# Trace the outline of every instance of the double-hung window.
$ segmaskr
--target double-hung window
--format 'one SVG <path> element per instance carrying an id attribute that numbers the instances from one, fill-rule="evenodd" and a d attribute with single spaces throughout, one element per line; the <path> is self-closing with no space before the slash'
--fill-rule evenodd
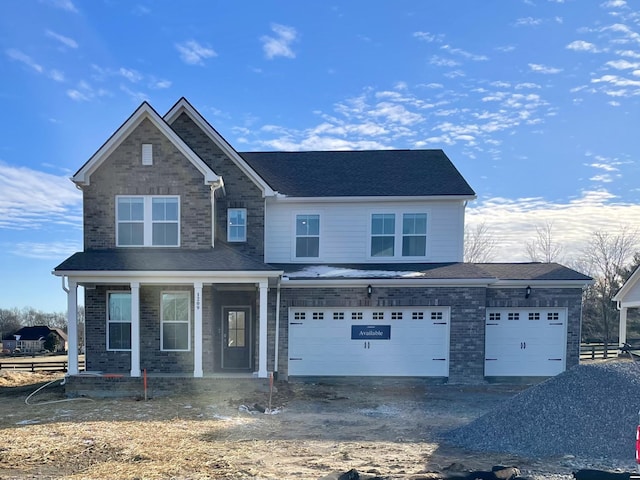
<path id="1" fill-rule="evenodd" d="M 161 350 L 187 351 L 190 350 L 190 296 L 189 292 L 163 292 L 161 295 Z"/>
<path id="2" fill-rule="evenodd" d="M 409 213 L 395 212 L 393 213 L 375 213 L 371 214 L 370 247 L 370 256 L 393 259 L 399 259 L 409 257 L 427 257 L 427 213 L 421 212 Z"/>
<path id="3" fill-rule="evenodd" d="M 316 214 L 298 214 L 296 220 L 295 258 L 319 258 L 320 229 L 320 215 Z"/>
<path id="4" fill-rule="evenodd" d="M 180 208 L 178 196 L 118 196 L 116 202 L 116 228 L 117 246 L 179 246 L 179 234 Z"/>
<path id="5" fill-rule="evenodd" d="M 109 292 L 107 296 L 107 350 L 131 350 L 131 292 Z"/>
<path id="6" fill-rule="evenodd" d="M 395 250 L 395 214 L 373 214 L 371 221 L 371 257 L 393 257 Z"/>
<path id="7" fill-rule="evenodd" d="M 247 210 L 244 208 L 229 208 L 227 212 L 228 222 L 227 238 L 229 242 L 245 242 L 247 237 Z"/>
<path id="8" fill-rule="evenodd" d="M 402 257 L 421 257 L 426 255 L 426 245 L 427 221 L 425 213 L 403 213 L 402 238 Z"/>

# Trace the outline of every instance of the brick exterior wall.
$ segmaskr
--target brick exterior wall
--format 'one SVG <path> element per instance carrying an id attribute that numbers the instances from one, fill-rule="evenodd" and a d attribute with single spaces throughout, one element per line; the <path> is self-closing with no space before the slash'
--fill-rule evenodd
<path id="1" fill-rule="evenodd" d="M 180 245 L 185 248 L 211 248 L 211 212 L 210 187 L 204 184 L 203 174 L 149 121 L 145 119 L 114 151 L 96 170 L 91 176 L 91 184 L 83 187 L 84 223 L 84 250 L 110 248 L 116 247 L 116 234 L 115 195 L 180 195 Z M 143 143 L 153 143 L 153 166 L 142 166 L 141 153 Z"/>
<path id="2" fill-rule="evenodd" d="M 227 208 L 247 208 L 247 242 L 234 242 L 228 244 L 244 253 L 262 259 L 264 258 L 264 199 L 260 190 L 219 148 L 184 112 L 173 122 L 172 127 L 191 149 L 210 166 L 215 173 L 223 178 L 225 191 L 224 196 L 219 196 L 216 200 L 216 240 L 226 242 L 227 236 Z"/>
<path id="3" fill-rule="evenodd" d="M 534 288 L 529 299 L 524 300 L 524 289 L 490 289 L 483 287 L 437 287 L 375 288 L 371 299 L 363 295 L 363 288 L 318 288 L 282 289 L 280 316 L 279 377 L 286 378 L 288 365 L 288 307 L 346 307 L 433 306 L 447 306 L 451 308 L 450 333 L 449 383 L 480 383 L 485 380 L 484 373 L 485 325 L 486 307 L 566 307 L 568 311 L 567 358 L 565 365 L 569 368 L 579 363 L 579 354 L 582 289 L 546 289 Z"/>

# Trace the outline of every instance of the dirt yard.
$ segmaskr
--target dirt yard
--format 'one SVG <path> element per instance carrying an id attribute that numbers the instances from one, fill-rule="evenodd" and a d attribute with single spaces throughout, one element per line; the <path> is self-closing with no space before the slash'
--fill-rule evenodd
<path id="1" fill-rule="evenodd" d="M 25 402 L 26 397 L 46 381 L 55 378 L 36 374 L 0 372 L 0 478 L 139 479 L 167 478 L 186 479 L 319 479 L 334 472 L 345 472 L 355 468 L 364 477 L 415 480 L 441 478 L 451 464 L 458 463 L 457 470 L 489 470 L 492 465 L 515 465 L 532 478 L 571 479 L 570 472 L 578 468 L 571 458 L 536 460 L 497 454 L 475 454 L 438 444 L 438 434 L 470 421 L 519 391 L 517 387 L 428 386 L 396 381 L 356 387 L 336 383 L 292 384 L 277 382 L 271 399 L 272 414 L 258 412 L 269 405 L 269 390 L 263 387 L 203 394 L 186 398 L 177 394 L 173 397 L 147 400 L 84 400 L 44 403 L 62 399 L 62 389 L 57 382 Z"/>

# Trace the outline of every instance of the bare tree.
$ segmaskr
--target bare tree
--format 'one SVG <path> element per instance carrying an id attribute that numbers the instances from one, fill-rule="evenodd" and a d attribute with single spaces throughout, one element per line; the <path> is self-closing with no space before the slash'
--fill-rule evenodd
<path id="1" fill-rule="evenodd" d="M 638 246 L 638 233 L 624 228 L 617 236 L 603 231 L 594 232 L 587 246 L 583 252 L 583 261 L 589 275 L 594 278 L 594 284 L 588 287 L 585 292 L 583 315 L 585 315 L 585 323 L 591 323 L 591 330 L 602 332 L 602 338 L 606 349 L 612 340 L 618 317 L 618 313 L 614 304 L 611 299 L 621 287 L 625 279 L 625 273 L 628 269 L 628 264 L 632 262 L 632 257 Z"/>
<path id="2" fill-rule="evenodd" d="M 526 243 L 526 248 L 530 261 L 535 262 L 550 263 L 560 261 L 562 254 L 563 247 L 555 241 L 553 233 L 553 222 L 547 221 L 541 226 L 536 226 L 536 236 L 530 241 Z"/>
<path id="3" fill-rule="evenodd" d="M 464 238 L 464 258 L 465 262 L 476 263 L 487 263 L 493 260 L 495 255 L 496 241 L 491 235 L 485 222 L 481 222 L 472 231 L 469 227 L 465 227 Z"/>

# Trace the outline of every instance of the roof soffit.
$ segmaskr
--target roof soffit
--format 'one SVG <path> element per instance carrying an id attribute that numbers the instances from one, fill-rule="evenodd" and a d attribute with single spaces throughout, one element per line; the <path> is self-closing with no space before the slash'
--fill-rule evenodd
<path id="1" fill-rule="evenodd" d="M 171 124 L 183 113 L 187 114 L 196 124 L 241 170 L 244 174 L 248 176 L 263 193 L 263 196 L 274 196 L 276 193 L 255 170 L 246 163 L 246 162 L 230 144 L 211 125 L 189 102 L 186 98 L 182 97 L 163 117 L 167 124 Z"/>
<path id="2" fill-rule="evenodd" d="M 135 111 L 73 176 L 71 180 L 78 185 L 89 185 L 91 175 L 115 150 L 145 119 L 150 121 L 203 175 L 204 183 L 216 183 L 221 181 L 220 177 L 208 166 L 202 160 L 171 128 L 155 110 L 145 101 Z"/>

